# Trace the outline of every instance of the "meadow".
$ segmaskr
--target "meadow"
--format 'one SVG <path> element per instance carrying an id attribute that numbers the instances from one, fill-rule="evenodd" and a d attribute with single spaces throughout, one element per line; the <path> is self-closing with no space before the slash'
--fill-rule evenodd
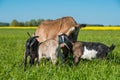
<path id="1" fill-rule="evenodd" d="M 77 66 L 73 65 L 71 61 L 70 61 L 67 63 L 63 64 L 59 64 L 56 66 L 54 65 L 49 61 L 45 63 L 44 59 L 38 67 L 34 65 L 31 68 L 27 67 L 27 71 L 25 72 L 24 73 L 23 66 L 24 65 L 20 66 L 23 60 L 24 52 L 25 48 L 24 44 L 25 44 L 27 38 L 29 38 L 29 37 L 26 33 L 26 32 L 30 32 L 32 34 L 34 33 L 35 29 L 6 29 L 2 28 L 4 29 L 0 29 L 0 80 L 120 80 L 120 39 L 120 31 L 118 30 L 103 30 L 105 31 L 99 30 L 81 30 L 79 33 L 78 40 L 81 41 L 88 41 L 101 42 L 109 46 L 112 44 L 116 44 L 116 48 L 108 55 L 106 59 L 101 60 L 95 59 L 91 61 L 85 60 L 81 60 L 79 64 Z"/>

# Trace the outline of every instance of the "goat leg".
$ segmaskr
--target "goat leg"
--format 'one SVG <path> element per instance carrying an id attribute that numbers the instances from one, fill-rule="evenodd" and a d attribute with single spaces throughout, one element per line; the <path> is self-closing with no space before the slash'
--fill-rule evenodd
<path id="1" fill-rule="evenodd" d="M 38 68 L 39 64 L 39 56 L 37 56 L 36 65 Z"/>
<path id="2" fill-rule="evenodd" d="M 27 55 L 25 53 L 24 60 L 24 71 L 26 71 L 27 59 Z"/>
<path id="3" fill-rule="evenodd" d="M 30 68 L 34 63 L 35 59 L 32 55 L 32 57 L 30 57 L 30 62 L 29 60 Z"/>
<path id="4" fill-rule="evenodd" d="M 77 65 L 79 63 L 80 59 L 79 57 L 74 57 L 74 64 Z"/>

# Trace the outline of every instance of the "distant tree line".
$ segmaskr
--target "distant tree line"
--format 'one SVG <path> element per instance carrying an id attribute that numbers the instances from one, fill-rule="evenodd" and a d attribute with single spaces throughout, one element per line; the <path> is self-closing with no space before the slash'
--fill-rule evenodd
<path id="1" fill-rule="evenodd" d="M 9 26 L 9 23 L 1 22 L 0 21 L 0 26 Z"/>
<path id="2" fill-rule="evenodd" d="M 15 19 L 13 20 L 9 23 L 0 22 L 0 26 L 24 26 L 22 27 L 27 26 L 38 26 L 42 21 L 43 23 L 44 19 L 39 19 L 37 20 L 33 19 L 29 21 L 21 22 Z"/>
<path id="3" fill-rule="evenodd" d="M 105 25 L 101 24 L 87 24 L 87 26 L 101 26 L 99 27 L 103 26 L 102 27 Z"/>
<path id="4" fill-rule="evenodd" d="M 29 21 L 24 22 L 20 22 L 15 19 L 11 21 L 13 22 L 10 23 L 10 26 L 37 26 L 43 21 L 45 20 L 43 19 L 39 19 L 37 20 L 33 19 Z"/>

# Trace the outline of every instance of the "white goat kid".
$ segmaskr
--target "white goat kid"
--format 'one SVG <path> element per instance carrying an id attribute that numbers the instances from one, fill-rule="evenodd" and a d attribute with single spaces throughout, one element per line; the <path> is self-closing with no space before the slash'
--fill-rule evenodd
<path id="1" fill-rule="evenodd" d="M 63 58 L 63 56 L 60 50 L 60 46 L 58 42 L 58 41 L 52 39 L 48 39 L 50 40 L 47 40 L 41 43 L 40 44 L 38 49 L 39 61 L 42 59 L 40 58 L 51 59 L 53 64 L 56 64 L 57 62 L 57 57 L 59 56 L 62 62 Z"/>

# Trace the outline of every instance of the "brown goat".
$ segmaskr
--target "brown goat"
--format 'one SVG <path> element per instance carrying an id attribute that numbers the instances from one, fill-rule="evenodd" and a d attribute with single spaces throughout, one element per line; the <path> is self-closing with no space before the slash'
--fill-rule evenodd
<path id="1" fill-rule="evenodd" d="M 36 30 L 35 32 L 35 36 L 40 36 L 36 39 L 40 42 L 43 42 L 49 39 L 54 39 L 52 38 L 56 39 L 59 34 L 62 33 L 67 34 L 65 35 L 70 36 L 68 38 L 73 42 L 75 42 L 77 39 L 78 34 L 80 29 L 81 28 L 86 26 L 86 24 L 80 24 L 80 25 L 76 23 L 76 21 L 72 18 L 74 17 L 68 16 L 67 17 L 63 17 L 55 20 L 47 20 L 42 22 Z M 62 48 L 63 52 L 64 56 L 65 54 L 65 58 L 67 58 L 68 54 L 68 50 L 69 51 L 66 47 L 64 47 Z"/>

